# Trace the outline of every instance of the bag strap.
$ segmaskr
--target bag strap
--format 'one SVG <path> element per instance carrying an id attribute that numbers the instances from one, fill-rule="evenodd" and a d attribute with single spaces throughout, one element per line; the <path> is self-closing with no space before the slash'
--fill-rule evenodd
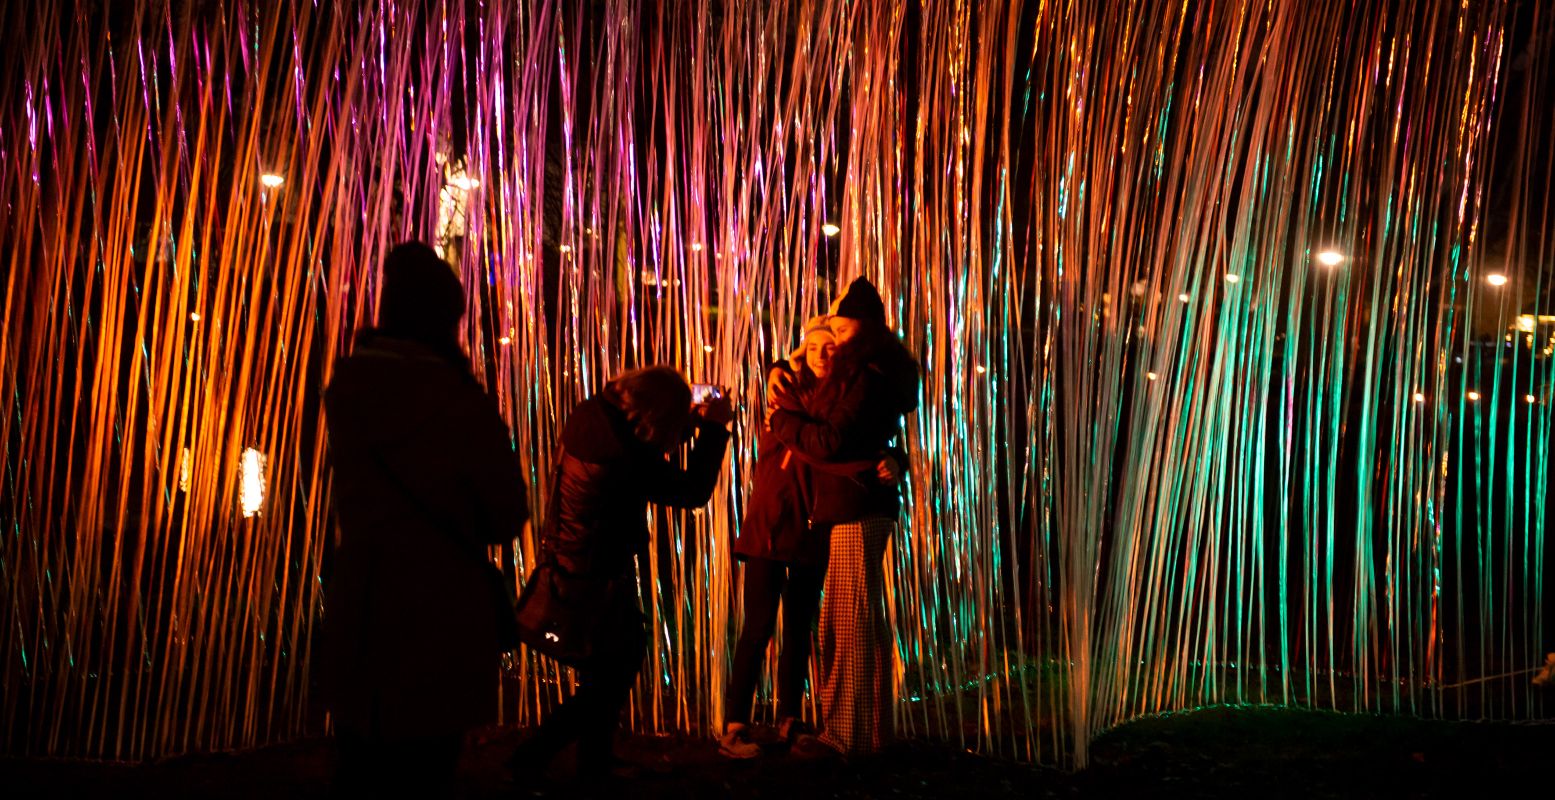
<path id="1" fill-rule="evenodd" d="M 433 528 L 443 532 L 446 538 L 457 551 L 470 551 L 479 563 L 495 568 L 483 553 L 484 547 L 477 544 L 472 550 L 469 542 L 464 540 L 439 521 L 441 517 L 429 507 L 410 487 L 390 465 L 380 451 L 372 450 L 372 459 L 389 482 Z"/>
<path id="2" fill-rule="evenodd" d="M 550 544 L 558 530 L 560 497 L 560 487 L 562 480 L 562 470 L 567 451 L 564 441 L 560 441 L 551 473 L 552 486 L 546 505 L 546 516 L 538 541 L 541 557 L 538 563 L 543 563 L 552 560 L 554 556 L 550 551 Z"/>

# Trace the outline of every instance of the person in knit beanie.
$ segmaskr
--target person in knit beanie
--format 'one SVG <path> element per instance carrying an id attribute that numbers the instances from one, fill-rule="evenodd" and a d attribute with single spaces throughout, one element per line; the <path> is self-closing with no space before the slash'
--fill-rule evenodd
<path id="1" fill-rule="evenodd" d="M 828 565 L 822 593 L 818 660 L 821 666 L 821 685 L 815 694 L 821 708 L 823 734 L 814 744 L 851 756 L 877 751 L 892 739 L 892 636 L 884 613 L 883 555 L 901 512 L 897 482 L 863 481 L 818 467 L 812 470 L 810 523 L 828 531 Z M 862 276 L 852 282 L 834 307 L 828 324 L 838 345 L 828 375 L 802 410 L 786 402 L 770 418 L 771 435 L 798 455 L 823 465 L 849 462 L 885 451 L 900 437 L 901 417 L 917 408 L 919 383 L 917 362 L 887 325 L 885 304 L 875 286 Z"/>
<path id="2" fill-rule="evenodd" d="M 878 290 L 867 278 L 859 277 L 854 280 L 836 303 L 832 315 L 834 317 L 882 327 L 886 326 L 885 307 Z"/>

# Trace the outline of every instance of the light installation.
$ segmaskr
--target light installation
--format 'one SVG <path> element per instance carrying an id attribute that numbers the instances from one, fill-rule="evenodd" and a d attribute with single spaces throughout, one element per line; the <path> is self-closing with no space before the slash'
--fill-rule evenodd
<path id="1" fill-rule="evenodd" d="M 1218 703 L 1257 703 L 1455 718 L 1548 718 L 1552 701 L 1525 678 L 1555 644 L 1548 608 L 1549 350 L 1512 342 L 1517 318 L 1549 314 L 1551 146 L 1547 116 L 1549 9 L 1533 3 L 1236 2 L 717 2 L 658 14 L 658 4 L 529 0 L 275 3 L 233 1 L 18 4 L 3 14 L 16 43 L 0 83 L 0 534 L 0 751 L 130 760 L 275 742 L 322 727 L 308 677 L 332 533 L 318 394 L 355 331 L 372 318 L 384 248 L 405 237 L 433 240 L 469 288 L 466 346 L 509 421 L 538 509 L 566 411 L 620 369 L 665 361 L 747 398 L 718 501 L 694 514 L 658 516 L 641 586 L 655 636 L 631 720 L 642 731 L 715 729 L 739 605 L 728 547 L 750 472 L 762 362 L 781 354 L 845 278 L 871 276 L 924 369 L 922 410 L 904 421 L 912 461 L 902 528 L 889 553 L 899 733 L 1037 761 L 1082 766 L 1098 732 L 1138 715 Z M 502 719 L 532 724 L 564 695 L 571 675 L 522 652 L 503 669 Z M 520 574 L 533 565 L 534 540 L 515 543 Z"/>

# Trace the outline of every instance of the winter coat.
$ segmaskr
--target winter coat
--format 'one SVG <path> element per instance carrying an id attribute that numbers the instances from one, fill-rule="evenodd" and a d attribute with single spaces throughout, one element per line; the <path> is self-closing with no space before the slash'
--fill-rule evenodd
<path id="1" fill-rule="evenodd" d="M 759 440 L 750 493 L 747 497 L 746 509 L 733 546 L 733 554 L 740 560 L 756 558 L 793 564 L 814 565 L 824 562 L 827 554 L 827 532 L 811 524 L 810 514 L 814 503 L 813 472 L 820 470 L 853 477 L 860 481 L 879 482 L 875 472 L 879 458 L 843 464 L 825 464 L 795 452 L 768 430 L 764 429 Z M 779 362 L 768 369 L 769 377 L 775 369 L 793 373 L 787 362 Z"/>
<path id="2" fill-rule="evenodd" d="M 669 461 L 663 452 L 637 439 L 624 412 L 598 395 L 579 404 L 572 412 L 562 434 L 563 455 L 559 467 L 554 522 L 549 525 L 541 541 L 545 554 L 570 575 L 630 580 L 634 574 L 633 557 L 648 551 L 647 503 L 679 508 L 701 507 L 711 500 L 730 435 L 721 425 L 698 423 L 695 443 L 684 471 Z M 621 593 L 623 607 L 614 611 L 628 616 L 636 610 L 636 592 Z"/>
<path id="3" fill-rule="evenodd" d="M 802 456 L 832 464 L 866 461 L 873 464 L 899 434 L 900 418 L 916 409 L 919 378 L 916 361 L 894 336 L 889 336 L 869 354 L 838 352 L 832 371 L 805 412 L 779 410 L 772 415 L 770 425 L 773 436 Z M 815 470 L 812 478 L 811 524 L 826 527 L 876 517 L 895 519 L 899 514 L 898 487 L 852 471 Z"/>
<path id="4" fill-rule="evenodd" d="M 497 608 L 484 548 L 517 537 L 529 515 L 524 481 L 508 430 L 495 405 L 465 367 L 420 344 L 366 332 L 352 355 L 339 361 L 324 397 L 339 539 L 325 587 L 323 690 L 337 726 L 367 736 L 398 738 L 454 734 L 482 724 L 494 716 L 498 673 Z"/>
<path id="5" fill-rule="evenodd" d="M 815 565 L 825 559 L 825 539 L 810 524 L 809 514 L 812 501 L 811 470 L 805 462 L 795 458 L 790 449 L 765 428 L 759 437 L 751 490 L 747 498 L 746 509 L 733 546 L 733 552 L 738 559 L 757 558 L 796 564 Z M 768 376 L 776 369 L 792 372 L 783 361 L 768 370 Z"/>

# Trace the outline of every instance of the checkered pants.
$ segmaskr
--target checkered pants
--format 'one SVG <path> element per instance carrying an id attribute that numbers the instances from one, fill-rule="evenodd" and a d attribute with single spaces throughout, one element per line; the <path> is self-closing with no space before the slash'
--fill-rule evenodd
<path id="1" fill-rule="evenodd" d="M 831 528 L 830 555 L 819 616 L 820 708 L 824 729 L 821 741 L 846 755 L 874 752 L 888 743 L 892 733 L 892 636 L 885 609 L 883 554 L 896 525 L 892 519 L 870 519 Z"/>

